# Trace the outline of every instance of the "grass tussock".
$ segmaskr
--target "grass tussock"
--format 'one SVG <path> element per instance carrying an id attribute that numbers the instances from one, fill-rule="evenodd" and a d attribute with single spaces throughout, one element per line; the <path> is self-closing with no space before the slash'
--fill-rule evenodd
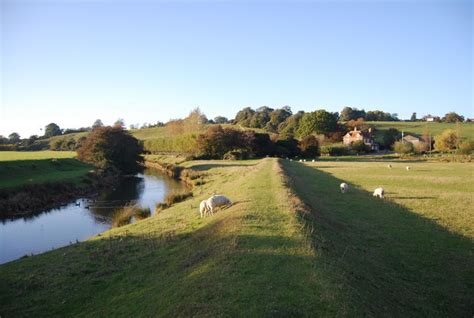
<path id="1" fill-rule="evenodd" d="M 170 206 L 175 203 L 181 202 L 187 199 L 188 198 L 193 196 L 192 191 L 182 190 L 180 191 L 173 191 L 169 193 L 165 196 L 164 203 Z"/>
<path id="2" fill-rule="evenodd" d="M 133 219 L 137 220 L 141 220 L 147 218 L 151 216 L 151 212 L 149 208 L 142 208 L 136 205 L 128 205 L 115 212 L 112 221 L 112 227 L 117 228 L 115 227 L 120 227 L 132 223 Z"/>
<path id="3" fill-rule="evenodd" d="M 138 208 L 135 212 L 134 217 L 135 215 L 136 220 L 142 220 L 151 216 L 151 212 L 150 208 L 146 207 L 148 208 Z"/>
<path id="4" fill-rule="evenodd" d="M 123 226 L 131 223 L 133 215 L 135 214 L 136 206 L 128 205 L 116 211 L 114 215 L 113 216 L 112 223 L 112 227 L 114 228 Z"/>

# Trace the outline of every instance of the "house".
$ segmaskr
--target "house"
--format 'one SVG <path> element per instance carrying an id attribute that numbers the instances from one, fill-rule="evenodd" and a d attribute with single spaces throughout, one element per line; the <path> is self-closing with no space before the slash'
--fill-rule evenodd
<path id="1" fill-rule="evenodd" d="M 414 145 L 418 144 L 420 141 L 420 139 L 414 136 L 410 135 L 405 135 L 404 137 L 403 135 L 402 142 L 409 142 L 413 144 Z"/>
<path id="2" fill-rule="evenodd" d="M 343 139 L 343 143 L 346 145 L 350 145 L 354 142 L 358 141 L 362 141 L 373 150 L 378 150 L 378 144 L 375 143 L 372 134 L 372 129 L 370 128 L 366 131 L 362 131 L 357 129 L 355 126 L 354 130 L 350 131 L 344 135 Z"/>

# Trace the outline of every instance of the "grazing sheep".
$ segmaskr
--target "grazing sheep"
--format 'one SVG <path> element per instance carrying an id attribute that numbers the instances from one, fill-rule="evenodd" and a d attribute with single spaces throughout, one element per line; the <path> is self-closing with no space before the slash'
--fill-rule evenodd
<path id="1" fill-rule="evenodd" d="M 224 206 L 228 206 L 232 205 L 232 202 L 226 197 L 222 195 L 213 195 L 206 201 L 207 207 L 211 215 L 214 213 L 214 209 L 218 207 Z"/>
<path id="2" fill-rule="evenodd" d="M 341 193 L 345 193 L 348 191 L 348 187 L 349 188 L 347 183 L 341 183 L 340 186 Z"/>
<path id="3" fill-rule="evenodd" d="M 315 161 L 313 158 L 312 162 L 314 163 Z"/>
<path id="4" fill-rule="evenodd" d="M 390 164 L 389 164 L 386 166 L 390 169 L 392 169 L 392 165 Z"/>
<path id="5" fill-rule="evenodd" d="M 406 170 L 409 171 L 410 169 L 410 167 L 408 166 L 406 166 Z"/>
<path id="6" fill-rule="evenodd" d="M 303 160 L 301 159 L 299 159 L 299 162 L 303 162 Z"/>
<path id="7" fill-rule="evenodd" d="M 199 209 L 200 213 L 200 217 L 202 218 L 202 217 L 206 216 L 209 211 L 209 208 L 207 204 L 207 200 L 202 200 L 204 201 L 201 201 Z"/>
<path id="8" fill-rule="evenodd" d="M 374 189 L 374 191 L 373 196 L 375 197 L 384 198 L 384 192 L 385 192 L 383 188 L 381 187 Z"/>

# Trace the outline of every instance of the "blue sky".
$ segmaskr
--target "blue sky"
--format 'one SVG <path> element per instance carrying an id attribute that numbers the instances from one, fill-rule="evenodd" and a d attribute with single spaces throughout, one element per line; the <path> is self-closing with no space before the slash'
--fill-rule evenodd
<path id="1" fill-rule="evenodd" d="M 473 24 L 474 8 L 473 1 L 217 1 L 137 1 L 87 0 L 41 1 L 1 0 L 1 85 L 0 134 L 6 135 L 16 130 L 24 137 L 41 133 L 40 128 L 53 121 L 63 128 L 89 126 L 98 118 L 108 125 L 123 117 L 127 124 L 162 121 L 185 116 L 191 109 L 198 106 L 211 118 L 222 115 L 232 118 L 240 108 L 267 105 L 271 107 L 291 106 L 294 111 L 324 108 L 331 111 L 340 111 L 344 106 L 384 110 L 408 118 L 414 110 L 421 116 L 428 113 L 442 115 L 450 110 L 473 118 Z"/>

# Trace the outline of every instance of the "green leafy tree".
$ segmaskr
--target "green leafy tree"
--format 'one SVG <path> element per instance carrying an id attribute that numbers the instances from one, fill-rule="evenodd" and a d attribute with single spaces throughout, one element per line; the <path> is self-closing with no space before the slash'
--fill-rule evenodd
<path id="1" fill-rule="evenodd" d="M 226 117 L 220 116 L 218 116 L 214 118 L 214 123 L 219 124 L 224 124 L 228 123 L 228 119 Z"/>
<path id="2" fill-rule="evenodd" d="M 410 121 L 414 122 L 417 121 L 417 114 L 415 111 L 411 116 Z"/>
<path id="3" fill-rule="evenodd" d="M 462 122 L 464 121 L 464 117 L 454 112 L 449 112 L 443 117 L 442 121 L 449 123 Z"/>
<path id="4" fill-rule="evenodd" d="M 93 129 L 95 128 L 102 127 L 104 126 L 102 121 L 100 120 L 102 119 L 98 119 L 93 123 L 92 127 Z"/>
<path id="5" fill-rule="evenodd" d="M 14 132 L 12 133 L 8 136 L 8 139 L 9 143 L 15 144 L 19 142 L 20 142 L 20 135 L 18 133 Z"/>
<path id="6" fill-rule="evenodd" d="M 91 132 L 81 144 L 81 146 L 77 151 L 79 160 L 93 164 L 97 167 L 103 169 L 107 169 L 111 168 L 123 173 L 132 173 L 137 172 L 140 168 L 140 164 L 143 160 L 141 155 L 143 149 L 139 141 L 129 133 L 119 126 L 112 127 L 98 127 Z M 72 144 L 67 146 L 72 146 Z"/>
<path id="7" fill-rule="evenodd" d="M 388 130 L 382 132 L 382 135 L 381 146 L 385 148 L 383 149 L 387 149 L 391 148 L 395 141 L 399 139 L 400 133 L 397 129 L 393 128 L 389 128 Z"/>
<path id="8" fill-rule="evenodd" d="M 295 114 L 291 115 L 290 117 L 286 118 L 284 122 L 280 123 L 278 126 L 278 130 L 279 138 L 282 139 L 292 138 L 296 135 L 296 131 L 299 125 L 299 124 L 305 113 L 304 111 L 300 111 Z"/>
<path id="9" fill-rule="evenodd" d="M 446 129 L 439 135 L 435 136 L 435 140 L 434 147 L 436 151 L 445 152 L 453 151 L 457 148 L 459 140 L 457 133 L 454 130 L 450 129 Z"/>
<path id="10" fill-rule="evenodd" d="M 301 137 L 309 136 L 314 133 L 328 135 L 329 133 L 337 130 L 338 126 L 337 119 L 338 121 L 337 115 L 333 113 L 330 113 L 324 110 L 318 110 L 310 113 L 306 113 L 300 121 L 299 126 L 297 130 L 297 134 Z"/>
<path id="11" fill-rule="evenodd" d="M 60 128 L 57 124 L 53 123 L 49 123 L 45 128 L 45 132 L 44 136 L 47 138 L 59 135 L 63 134 Z"/>

